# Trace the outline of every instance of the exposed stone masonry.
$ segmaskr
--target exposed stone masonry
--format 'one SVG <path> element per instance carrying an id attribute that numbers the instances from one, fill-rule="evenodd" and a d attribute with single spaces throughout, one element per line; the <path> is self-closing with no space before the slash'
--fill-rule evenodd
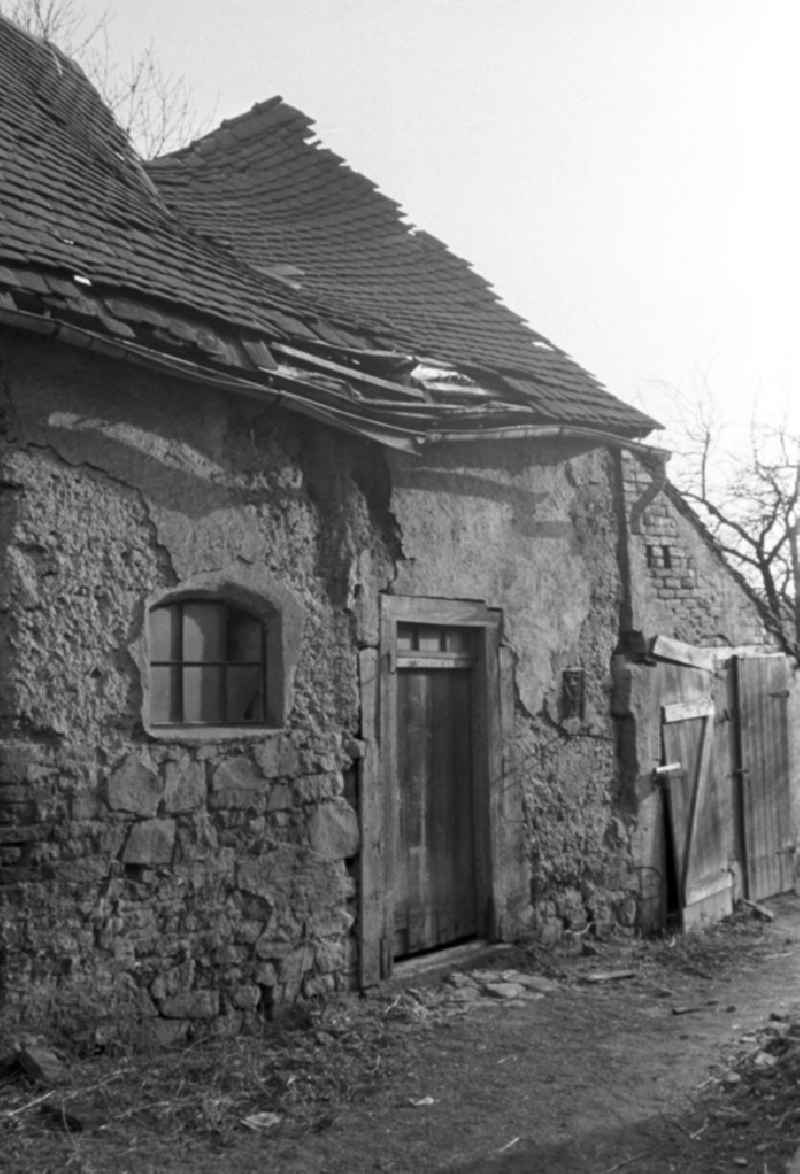
<path id="1" fill-rule="evenodd" d="M 16 1014 L 132 1023 L 158 1041 L 186 1038 L 200 1021 L 231 1032 L 293 1000 L 353 985 L 358 961 L 358 763 L 361 752 L 358 651 L 377 648 L 380 593 L 485 601 L 502 612 L 504 653 L 513 665 L 513 695 L 504 719 L 502 778 L 493 781 L 502 807 L 503 867 L 514 880 L 503 933 L 533 932 L 547 941 L 592 925 L 597 934 L 636 923 L 638 883 L 630 859 L 635 817 L 620 792 L 609 698 L 622 592 L 611 458 L 587 446 L 497 445 L 427 454 L 425 466 L 267 408 L 148 376 L 66 350 L 17 341 L 6 350 L 0 468 L 0 1000 Z M 152 601 L 191 585 L 216 583 L 281 612 L 282 725 L 250 734 L 149 729 L 147 721 L 146 612 Z M 718 607 L 753 608 L 736 583 L 722 602 L 713 554 L 692 541 L 686 521 L 658 497 L 645 513 L 640 564 L 632 577 L 643 629 L 689 638 L 713 634 Z M 564 671 L 578 668 L 585 679 L 583 715 L 562 718 Z M 643 487 L 634 471 L 628 492 Z"/>
<path id="2" fill-rule="evenodd" d="M 775 642 L 766 629 L 753 597 L 731 571 L 700 526 L 688 517 L 689 506 L 679 504 L 676 492 L 665 486 L 642 511 L 639 533 L 630 535 L 632 564 L 631 571 L 637 607 L 633 625 L 650 635 L 661 634 L 699 645 L 771 645 Z M 653 474 L 637 459 L 627 455 L 623 460 L 624 490 L 628 511 L 649 490 Z"/>

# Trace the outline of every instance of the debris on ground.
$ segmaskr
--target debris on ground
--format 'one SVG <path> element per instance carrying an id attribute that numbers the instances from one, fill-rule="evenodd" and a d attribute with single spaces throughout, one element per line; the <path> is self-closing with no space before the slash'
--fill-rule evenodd
<path id="1" fill-rule="evenodd" d="M 757 902 L 742 897 L 742 904 L 764 920 L 770 922 L 774 921 L 774 916 L 773 912 L 763 905 Z"/>
<path id="2" fill-rule="evenodd" d="M 585 981 L 591 983 L 600 983 L 624 980 L 636 977 L 636 972 L 632 970 L 628 970 L 618 969 L 619 970 L 597 971 L 591 972 L 585 976 Z"/>
<path id="3" fill-rule="evenodd" d="M 452 1149 L 466 1124 L 459 1076 L 493 1082 L 494 1109 L 486 1111 L 486 1148 L 477 1170 L 536 1169 L 535 1137 L 543 1122 L 541 1089 L 536 1095 L 537 1113 L 514 1113 L 520 1077 L 548 1080 L 548 1053 L 540 1048 L 553 1014 L 564 1029 L 558 1037 L 558 1071 L 574 1051 L 579 1076 L 596 1038 L 598 1048 L 592 1095 L 608 1081 L 608 1097 L 614 1096 L 614 1072 L 646 1071 L 644 1058 L 631 1053 L 636 1037 L 624 1033 L 638 1007 L 639 1026 L 652 1020 L 682 1048 L 702 1048 L 702 1031 L 736 1006 L 710 982 L 740 973 L 743 965 L 764 968 L 779 931 L 751 914 L 692 937 L 649 942 L 633 939 L 597 942 L 597 953 L 561 955 L 526 944 L 470 968 L 416 979 L 416 985 L 309 1003 L 295 1017 L 267 1024 L 251 1037 L 196 1039 L 191 1045 L 144 1055 L 121 1051 L 87 1056 L 65 1049 L 59 1034 L 0 1039 L 0 1167 L 12 1169 L 117 1169 L 132 1174 L 154 1169 L 208 1174 L 221 1168 L 249 1168 L 257 1147 L 259 1164 L 290 1171 L 352 1169 L 352 1122 L 361 1117 L 365 1162 L 374 1136 L 380 1160 L 368 1168 L 397 1171 L 419 1168 L 419 1157 L 400 1147 L 388 1157 L 387 1130 L 418 1129 L 438 1168 L 457 1169 Z M 800 1018 L 777 999 L 768 1018 L 728 1024 L 726 1052 L 700 1059 L 704 1080 L 690 1085 L 692 1107 L 682 1118 L 664 1115 L 664 1138 L 642 1158 L 636 1137 L 621 1129 L 605 1159 L 586 1166 L 543 1164 L 547 1171 L 624 1169 L 705 1174 L 733 1168 L 742 1157 L 757 1174 L 779 1174 L 800 1145 Z M 696 1011 L 691 1038 L 671 1017 Z M 749 1000 L 737 986 L 737 1003 L 746 1014 Z M 586 985 L 588 975 L 606 976 Z"/>

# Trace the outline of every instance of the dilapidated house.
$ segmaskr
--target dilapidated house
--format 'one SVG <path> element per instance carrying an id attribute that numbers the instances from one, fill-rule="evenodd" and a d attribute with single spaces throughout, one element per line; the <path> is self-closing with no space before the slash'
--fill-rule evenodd
<path id="1" fill-rule="evenodd" d="M 674 748 L 661 735 L 666 705 L 697 703 L 680 777 L 691 794 L 709 754 L 696 730 L 720 715 L 720 645 L 746 646 L 753 662 L 780 663 L 753 597 L 729 571 L 664 480 L 663 455 L 643 443 L 655 422 L 621 401 L 500 303 L 490 287 L 438 241 L 408 225 L 396 205 L 314 140 L 310 120 L 275 98 L 174 154 L 143 165 L 77 66 L 0 19 L 0 989 L 4 1006 L 32 1016 L 59 1004 L 138 1019 L 161 1039 L 183 1038 L 195 1020 L 217 1019 L 225 1030 L 292 1000 L 377 981 L 398 959 L 471 939 L 656 926 L 687 899 L 683 863 L 672 866 L 658 766 L 669 767 Z M 735 825 L 722 827 L 715 807 L 710 891 L 715 910 L 748 881 Z M 791 883 L 789 825 L 781 824 L 779 885 Z M 726 760 L 714 784 L 731 811 L 733 764 Z M 702 814 L 683 816 L 695 840 Z"/>

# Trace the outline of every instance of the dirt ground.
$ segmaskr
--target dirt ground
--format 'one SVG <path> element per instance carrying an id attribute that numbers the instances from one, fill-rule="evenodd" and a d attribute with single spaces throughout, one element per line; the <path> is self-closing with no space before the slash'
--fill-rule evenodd
<path id="1" fill-rule="evenodd" d="M 776 918 L 769 924 L 747 912 L 705 933 L 656 942 L 625 940 L 587 944 L 590 954 L 519 947 L 495 950 L 453 974 L 416 977 L 411 987 L 394 984 L 367 999 L 352 998 L 310 1009 L 256 1037 L 199 1041 L 180 1050 L 144 1055 L 121 1050 L 82 1057 L 67 1050 L 62 1083 L 47 1089 L 13 1069 L 0 1079 L 0 1170 L 35 1172 L 70 1170 L 91 1174 L 269 1171 L 310 1174 L 427 1171 L 569 1174 L 646 1171 L 655 1174 L 748 1170 L 762 1174 L 782 1174 L 800 1143 L 800 898 L 784 897 L 768 903 Z"/>

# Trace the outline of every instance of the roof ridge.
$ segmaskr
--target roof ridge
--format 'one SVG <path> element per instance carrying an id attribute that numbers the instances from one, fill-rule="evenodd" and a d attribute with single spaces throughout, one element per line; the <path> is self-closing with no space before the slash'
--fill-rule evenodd
<path id="1" fill-rule="evenodd" d="M 230 140 L 240 143 L 258 138 L 266 128 L 272 129 L 281 124 L 301 123 L 309 127 L 314 125 L 313 121 L 299 109 L 290 105 L 278 94 L 256 103 L 243 113 L 224 120 L 211 130 L 197 137 L 185 146 L 145 161 L 147 167 L 157 168 L 161 165 L 178 161 L 183 162 L 192 155 L 204 155 L 215 149 L 220 141 Z"/>

